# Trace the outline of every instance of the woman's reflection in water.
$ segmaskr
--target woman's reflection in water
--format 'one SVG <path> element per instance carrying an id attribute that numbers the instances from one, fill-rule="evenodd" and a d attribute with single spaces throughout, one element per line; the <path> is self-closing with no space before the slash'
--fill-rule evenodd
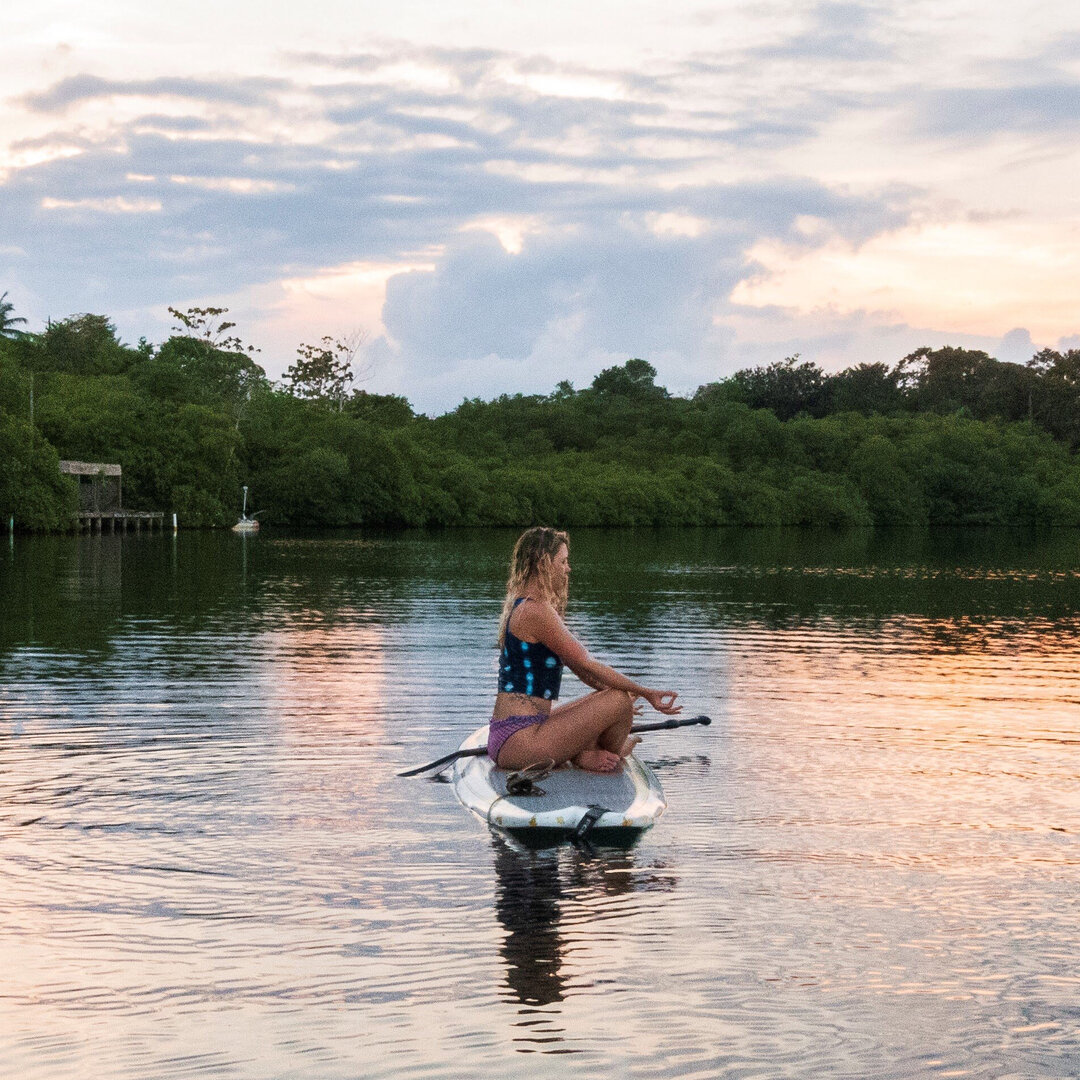
<path id="1" fill-rule="evenodd" d="M 564 997 L 564 982 L 561 971 L 564 944 L 560 932 L 560 902 L 563 897 L 558 851 L 554 849 L 533 852 L 517 849 L 503 837 L 493 834 L 496 877 L 496 915 L 507 933 L 500 951 L 506 964 L 508 986 L 519 1003 L 529 1006 L 543 1006 L 562 1001 Z"/>
<path id="2" fill-rule="evenodd" d="M 567 977 L 562 973 L 568 928 L 562 924 L 566 901 L 573 905 L 574 917 L 568 932 L 578 947 L 586 936 L 589 913 L 600 914 L 607 900 L 641 890 L 669 892 L 674 888 L 673 878 L 653 872 L 639 873 L 633 849 L 580 849 L 566 844 L 533 852 L 493 832 L 494 860 L 496 875 L 496 914 L 507 935 L 500 950 L 506 964 L 507 985 L 515 1000 L 523 1006 L 535 1008 L 562 1002 L 567 994 Z"/>

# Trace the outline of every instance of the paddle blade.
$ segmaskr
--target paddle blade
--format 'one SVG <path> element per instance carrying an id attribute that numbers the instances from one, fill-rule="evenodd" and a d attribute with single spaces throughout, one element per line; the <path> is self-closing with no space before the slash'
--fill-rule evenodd
<path id="1" fill-rule="evenodd" d="M 460 758 L 467 757 L 481 756 L 487 753 L 487 747 L 483 746 L 453 752 L 437 760 L 424 765 L 397 773 L 397 777 L 412 777 L 439 768 L 443 768 Z"/>

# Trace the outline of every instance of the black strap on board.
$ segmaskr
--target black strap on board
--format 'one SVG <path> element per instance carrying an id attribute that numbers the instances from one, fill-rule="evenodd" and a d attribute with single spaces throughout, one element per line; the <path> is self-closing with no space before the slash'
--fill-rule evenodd
<path id="1" fill-rule="evenodd" d="M 586 812 L 582 817 L 574 831 L 573 838 L 575 842 L 586 842 L 599 819 L 605 814 L 609 812 L 607 808 L 594 804 L 589 806 Z"/>

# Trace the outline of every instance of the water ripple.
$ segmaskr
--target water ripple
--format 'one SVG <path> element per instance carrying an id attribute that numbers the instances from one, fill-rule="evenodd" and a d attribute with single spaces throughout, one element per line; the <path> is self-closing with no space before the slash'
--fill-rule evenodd
<path id="1" fill-rule="evenodd" d="M 510 534 L 480 531 L 449 536 L 39 538 L 15 544 L 0 567 L 0 873 L 5 902 L 0 995 L 0 1071 L 29 1080 L 296 1076 L 398 1078 L 616 1073 L 634 1077 L 1024 1077 L 1080 1074 L 1080 980 L 1075 974 L 1080 818 L 1080 574 L 1069 543 L 952 535 L 935 542 L 757 536 L 589 533 L 575 539 L 575 590 L 568 618 L 598 656 L 643 678 L 678 687 L 691 710 L 712 714 L 714 727 L 648 737 L 641 754 L 661 775 L 671 807 L 656 829 L 630 850 L 522 849 L 463 814 L 447 785 L 397 779 L 396 770 L 439 756 L 486 719 L 494 676 L 494 627 Z"/>

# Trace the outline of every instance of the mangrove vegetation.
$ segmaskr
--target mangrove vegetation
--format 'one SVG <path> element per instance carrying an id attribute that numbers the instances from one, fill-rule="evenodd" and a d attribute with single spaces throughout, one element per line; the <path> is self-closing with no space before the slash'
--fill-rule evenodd
<path id="1" fill-rule="evenodd" d="M 982 352 L 956 348 L 920 349 L 894 363 L 864 363 L 832 375 L 797 356 L 702 385 L 692 396 L 675 396 L 656 383 L 656 370 L 642 358 L 603 370 L 583 389 L 562 381 L 548 393 L 468 400 L 438 418 L 415 413 L 406 398 L 357 390 L 351 370 L 358 342 L 329 339 L 301 347 L 281 384 L 273 384 L 217 308 L 170 309 L 178 324 L 167 342 L 124 345 L 108 317 L 82 313 L 28 333 L 4 296 L 0 298 L 0 515 L 22 529 L 55 530 L 71 527 L 76 492 L 57 466 L 61 459 L 121 464 L 126 508 L 175 512 L 184 526 L 223 526 L 236 521 L 241 485 L 266 524 L 319 526 L 624 525 L 829 525 L 1030 524 L 1080 525 L 1080 350 L 1040 352 L 1024 365 L 1001 362 Z"/>

